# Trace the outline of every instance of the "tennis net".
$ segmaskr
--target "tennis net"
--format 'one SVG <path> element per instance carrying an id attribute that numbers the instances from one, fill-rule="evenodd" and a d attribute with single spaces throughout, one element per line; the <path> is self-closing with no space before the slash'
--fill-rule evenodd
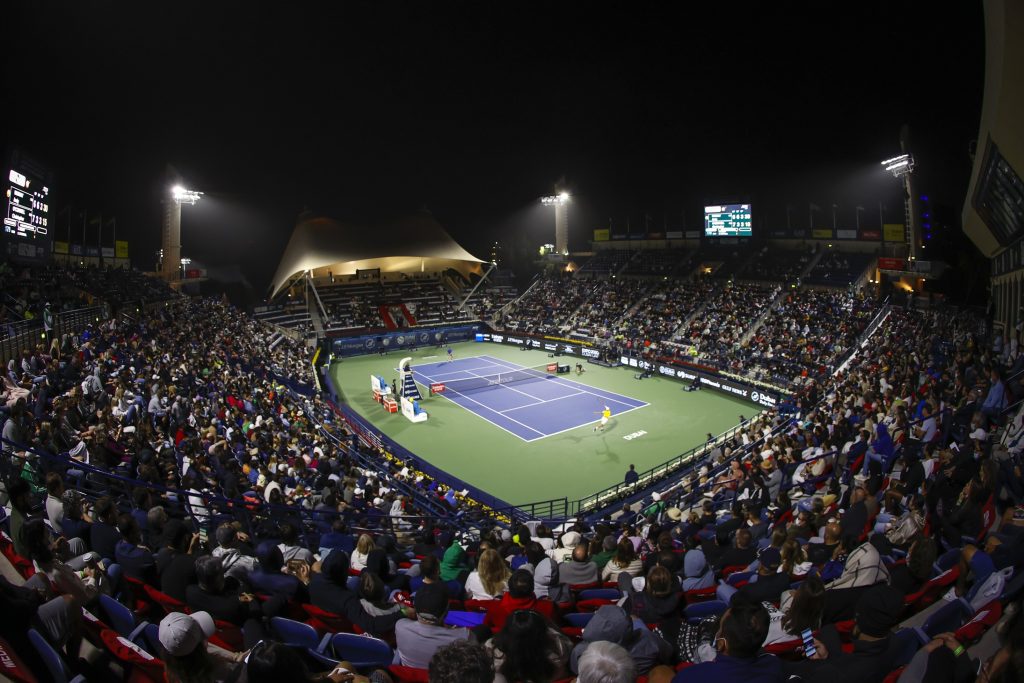
<path id="1" fill-rule="evenodd" d="M 452 391 L 460 393 L 515 383 L 547 379 L 557 371 L 557 364 L 552 363 L 529 368 L 522 368 L 495 374 L 448 380 L 431 386 L 436 391 Z M 439 387 L 443 384 L 443 388 Z"/>

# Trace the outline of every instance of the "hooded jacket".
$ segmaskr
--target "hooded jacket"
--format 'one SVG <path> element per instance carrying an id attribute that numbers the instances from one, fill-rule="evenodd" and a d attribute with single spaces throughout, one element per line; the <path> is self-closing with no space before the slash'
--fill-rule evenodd
<path id="1" fill-rule="evenodd" d="M 456 542 L 452 542 L 445 552 L 440 565 L 440 575 L 443 581 L 449 581 L 457 579 L 460 573 L 468 568 L 465 560 L 466 556 L 465 550 Z"/>
<path id="2" fill-rule="evenodd" d="M 684 571 L 683 590 L 688 591 L 709 588 L 715 584 L 713 571 L 707 563 L 704 553 L 701 550 L 695 549 L 688 552 L 684 555 Z"/>
<path id="3" fill-rule="evenodd" d="M 582 640 L 573 650 L 570 657 L 570 669 L 578 675 L 579 660 L 591 642 L 608 641 L 620 645 L 626 649 L 636 664 L 638 675 L 644 675 L 657 664 L 669 662 L 672 654 L 672 646 L 662 638 L 647 629 L 634 629 L 632 618 L 618 605 L 606 605 L 599 608 L 583 631 Z"/>

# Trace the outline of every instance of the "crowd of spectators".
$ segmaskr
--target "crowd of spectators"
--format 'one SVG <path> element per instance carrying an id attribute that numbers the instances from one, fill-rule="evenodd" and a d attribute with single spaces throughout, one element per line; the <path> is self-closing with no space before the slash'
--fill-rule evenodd
<path id="1" fill-rule="evenodd" d="M 752 284 L 728 283 L 711 293 L 699 315 L 673 337 L 672 341 L 690 347 L 688 353 L 700 364 L 721 369 L 738 370 L 739 366 L 738 354 L 745 334 L 778 294 L 781 289 Z"/>
<path id="2" fill-rule="evenodd" d="M 543 278 L 534 285 L 507 310 L 502 323 L 508 329 L 523 333 L 544 335 L 561 333 L 568 317 L 575 311 L 594 293 L 603 287 L 604 282 L 574 277 L 570 274 L 562 273 L 557 276 Z"/>
<path id="3" fill-rule="evenodd" d="M 620 320 L 617 329 L 613 330 L 611 337 L 620 343 L 631 341 L 638 346 L 650 342 L 656 345 L 663 340 L 671 339 L 674 334 L 702 304 L 712 291 L 711 282 L 705 279 L 695 280 L 663 280 L 646 296 L 642 299 L 632 314 Z"/>
<path id="4" fill-rule="evenodd" d="M 18 267 L 5 260 L 0 266 L 0 289 L 3 293 L 3 304 L 0 310 L 1 322 L 5 324 L 26 320 L 41 320 L 47 304 L 51 313 L 55 315 L 59 313 L 92 305 L 95 297 L 73 284 L 76 276 L 69 276 L 68 271 L 55 265 L 46 267 Z"/>
<path id="5" fill-rule="evenodd" d="M 764 245 L 753 259 L 746 263 L 737 275 L 740 279 L 789 283 L 797 279 L 810 262 L 814 252 L 782 249 Z"/>
<path id="6" fill-rule="evenodd" d="M 804 282 L 834 286 L 849 286 L 855 284 L 856 279 L 860 277 L 876 256 L 870 253 L 843 253 L 835 251 L 829 251 L 824 253 L 812 269 Z"/>
<path id="7" fill-rule="evenodd" d="M 609 280 L 569 317 L 567 324 L 569 329 L 582 334 L 599 338 L 607 338 L 618 322 L 624 318 L 632 307 L 637 303 L 652 286 L 651 282 L 643 280 L 619 278 Z"/>
<path id="8" fill-rule="evenodd" d="M 734 366 L 736 371 L 751 377 L 785 386 L 798 385 L 805 376 L 820 377 L 835 369 L 837 362 L 848 351 L 877 313 L 878 304 L 861 292 L 853 293 L 847 290 L 825 290 L 804 289 L 791 291 L 773 307 L 738 354 L 739 360 Z"/>
<path id="9" fill-rule="evenodd" d="M 113 319 L 26 355 L 7 378 L 18 390 L 5 403 L 3 471 L 10 508 L 3 553 L 28 575 L 24 584 L 0 580 L 0 596 L 21 618 L 0 621 L 0 636 L 26 656 L 35 650 L 27 622 L 74 668 L 102 680 L 109 675 L 76 658 L 86 626 L 82 610 L 115 624 L 115 598 L 157 627 L 133 645 L 159 658 L 167 681 L 273 680 L 283 672 L 304 681 L 313 667 L 334 680 L 529 681 L 711 681 L 879 681 L 903 666 L 901 681 L 971 681 L 983 663 L 987 680 L 1017 680 L 1024 644 L 1011 575 L 1024 566 L 1024 539 L 1013 513 L 1024 498 L 1018 455 L 999 448 L 989 436 L 1006 428 L 1005 407 L 1022 389 L 1002 379 L 1015 375 L 1021 360 L 990 345 L 981 322 L 968 314 L 893 310 L 844 372 L 806 386 L 788 411 L 769 411 L 748 421 L 728 441 L 710 444 L 705 463 L 681 484 L 634 510 L 559 525 L 482 523 L 472 535 L 421 508 L 404 491 L 434 492 L 409 463 L 390 463 L 334 426 L 333 435 L 320 427 L 330 411 L 313 393 L 308 349 L 287 339 L 269 349 L 273 332 L 220 300 L 175 301 L 136 320 Z M 773 336 L 782 335 L 780 354 L 803 348 L 808 337 L 832 337 L 825 349 L 837 356 L 873 315 L 869 305 L 845 294 L 793 292 L 765 320 Z M 315 633 L 360 631 L 382 640 L 384 661 L 343 663 L 343 645 L 301 645 L 284 619 L 307 621 Z M 738 334 L 743 305 L 771 301 L 775 291 L 736 284 L 714 293 L 708 309 L 719 333 Z M 382 458 L 379 469 L 366 467 L 362 456 Z M 998 629 L 986 618 L 1007 611 Z M 134 587 L 150 586 L 141 600 Z"/>
<path id="10" fill-rule="evenodd" d="M 150 277 L 133 268 L 108 266 L 89 266 L 71 267 L 62 270 L 62 275 L 66 278 L 68 283 L 116 307 L 126 304 L 143 302 L 152 303 L 170 300 L 176 296 L 174 291 L 162 279 Z"/>

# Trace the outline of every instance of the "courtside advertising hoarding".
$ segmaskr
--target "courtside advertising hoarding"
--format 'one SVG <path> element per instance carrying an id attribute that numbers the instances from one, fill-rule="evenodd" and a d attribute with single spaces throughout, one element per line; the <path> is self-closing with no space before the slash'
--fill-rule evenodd
<path id="1" fill-rule="evenodd" d="M 772 408 L 778 404 L 778 398 L 769 391 L 748 386 L 738 381 L 688 368 L 659 363 L 655 363 L 629 356 L 622 356 L 619 360 L 621 365 L 644 370 L 652 370 L 660 375 L 683 381 L 698 379 L 702 388 L 708 388 L 749 401 L 759 407 Z M 492 333 L 477 333 L 474 338 L 478 342 L 489 342 L 576 356 L 597 359 L 602 355 L 599 350 L 583 344 L 529 337 L 524 335 L 490 332 Z"/>

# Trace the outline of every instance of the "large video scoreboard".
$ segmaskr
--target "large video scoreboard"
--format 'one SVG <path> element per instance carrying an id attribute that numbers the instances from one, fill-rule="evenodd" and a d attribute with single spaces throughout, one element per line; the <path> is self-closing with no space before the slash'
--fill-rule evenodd
<path id="1" fill-rule="evenodd" d="M 4 189 L 3 242 L 5 255 L 14 260 L 41 262 L 48 260 L 52 252 L 52 243 L 54 216 L 52 210 L 49 184 L 51 177 L 49 170 L 16 150 L 11 156 L 3 177 Z"/>
<path id="2" fill-rule="evenodd" d="M 751 204 L 727 204 L 723 205 L 704 206 L 705 237 L 748 237 L 752 235 Z"/>

